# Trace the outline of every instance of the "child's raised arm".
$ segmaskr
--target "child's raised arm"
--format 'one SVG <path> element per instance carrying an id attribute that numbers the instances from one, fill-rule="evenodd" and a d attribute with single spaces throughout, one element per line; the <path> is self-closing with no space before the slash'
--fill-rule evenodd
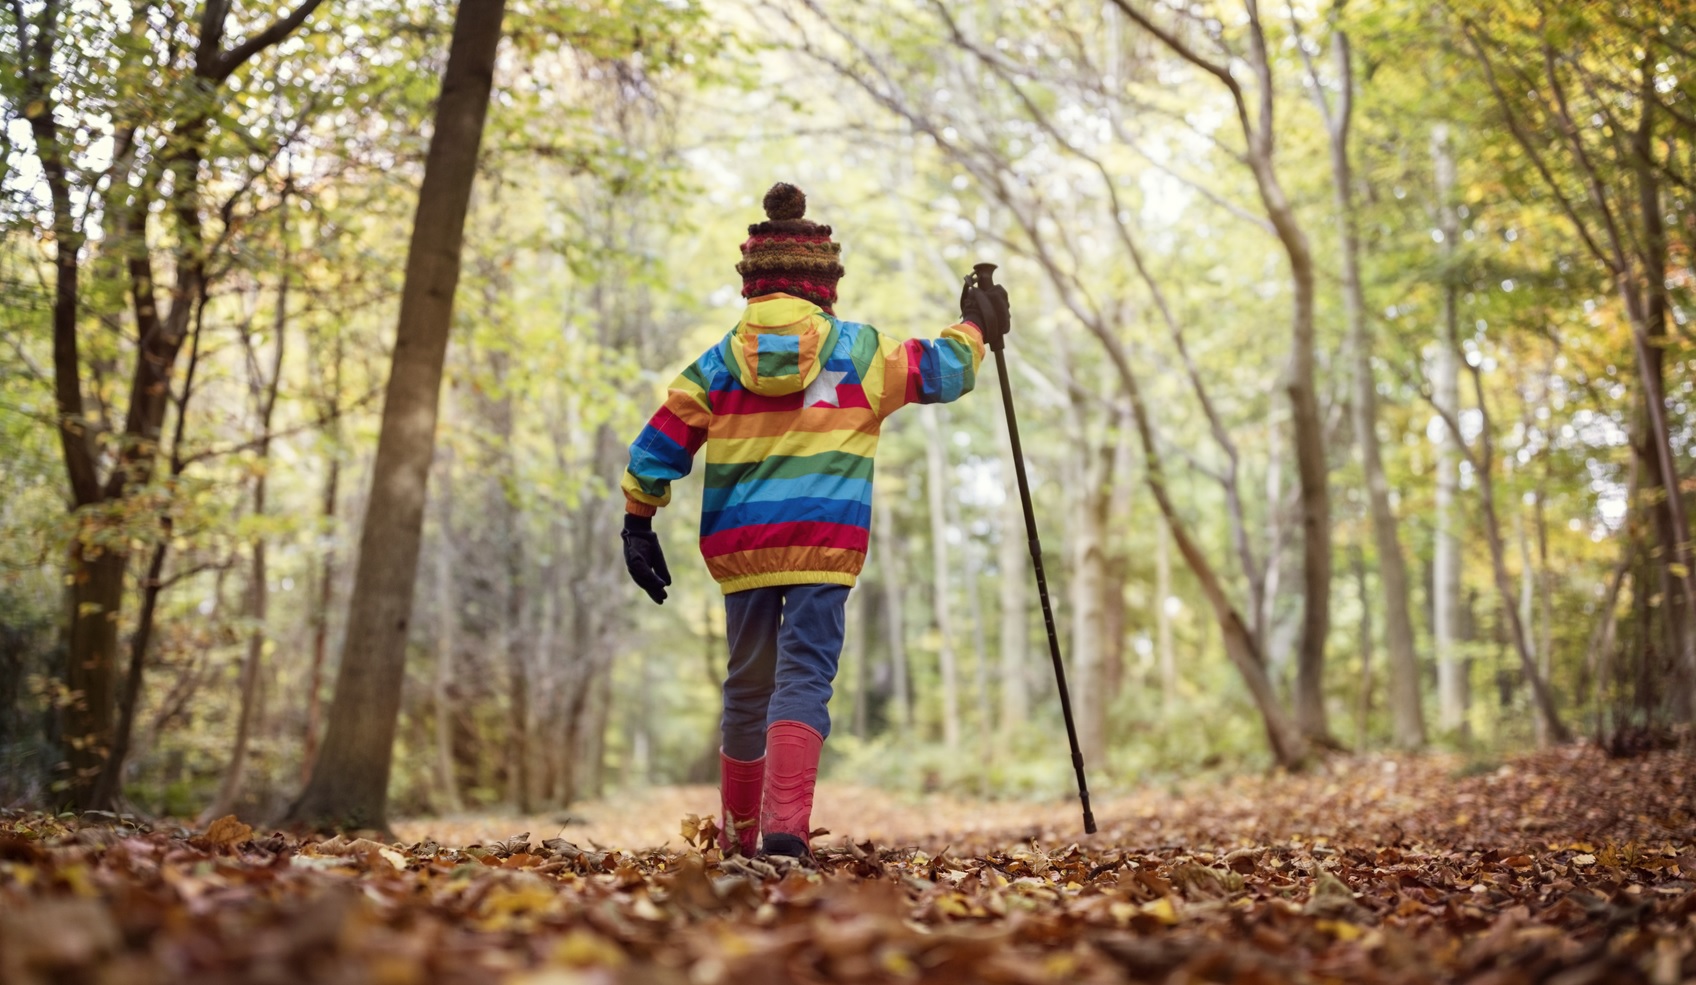
<path id="1" fill-rule="evenodd" d="M 939 338 L 901 341 L 879 334 L 879 355 L 883 361 L 883 391 L 878 407 L 879 417 L 885 417 L 909 403 L 928 404 L 952 402 L 973 389 L 984 351 L 983 334 L 978 325 L 962 320 L 944 331 Z"/>

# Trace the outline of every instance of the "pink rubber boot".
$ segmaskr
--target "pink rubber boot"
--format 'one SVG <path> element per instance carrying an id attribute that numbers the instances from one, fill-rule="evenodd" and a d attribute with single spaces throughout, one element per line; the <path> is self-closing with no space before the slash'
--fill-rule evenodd
<path id="1" fill-rule="evenodd" d="M 721 786 L 722 828 L 718 838 L 719 847 L 725 856 L 737 854 L 753 858 L 758 848 L 760 811 L 766 764 L 765 758 L 752 761 L 739 761 L 728 756 L 721 750 Z"/>
<path id="2" fill-rule="evenodd" d="M 803 723 L 792 721 L 779 721 L 769 726 L 767 734 L 766 787 L 761 818 L 762 846 L 766 854 L 811 859 L 808 845 L 812 804 L 823 737 L 818 731 Z"/>

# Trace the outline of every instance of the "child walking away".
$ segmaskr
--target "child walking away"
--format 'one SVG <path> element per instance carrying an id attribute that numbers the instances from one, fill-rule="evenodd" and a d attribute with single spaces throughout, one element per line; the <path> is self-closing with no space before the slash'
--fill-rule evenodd
<path id="1" fill-rule="evenodd" d="M 656 603 L 663 603 L 671 577 L 650 523 L 658 508 L 669 503 L 671 482 L 689 474 L 696 450 L 707 448 L 700 544 L 708 569 L 725 593 L 730 659 L 723 692 L 720 847 L 724 852 L 809 858 L 810 815 L 821 746 L 831 727 L 827 708 L 844 638 L 846 597 L 865 561 L 872 510 L 873 461 L 882 421 L 905 404 L 950 402 L 972 389 L 984 347 L 984 331 L 1009 322 L 977 307 L 983 292 L 963 292 L 961 319 L 936 339 L 902 341 L 835 316 L 836 286 L 843 273 L 831 228 L 805 219 L 806 199 L 800 188 L 778 182 L 763 198 L 768 221 L 751 225 L 737 268 L 748 304 L 737 327 L 683 371 L 630 449 L 630 465 L 622 484 L 628 502 L 623 537 L 627 570 Z M 989 304 L 1005 307 L 1005 292 L 990 292 Z"/>

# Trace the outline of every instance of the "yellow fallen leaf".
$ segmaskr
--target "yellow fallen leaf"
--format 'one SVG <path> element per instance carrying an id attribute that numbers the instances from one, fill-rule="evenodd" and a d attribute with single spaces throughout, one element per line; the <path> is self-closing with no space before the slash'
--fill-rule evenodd
<path id="1" fill-rule="evenodd" d="M 970 907 L 964 898 L 958 894 L 951 893 L 938 898 L 935 903 L 936 911 L 948 917 L 965 917 L 970 915 Z"/>
<path id="2" fill-rule="evenodd" d="M 494 931 L 527 928 L 537 915 L 548 913 L 560 907 L 560 896 L 539 879 L 531 877 L 511 884 L 497 887 L 486 896 L 478 907 L 478 925 L 481 929 Z"/>
<path id="3" fill-rule="evenodd" d="M 1178 923 L 1178 916 L 1171 896 L 1163 896 L 1140 907 L 1140 912 L 1166 925 L 1172 925 Z"/>
<path id="4" fill-rule="evenodd" d="M 1597 860 L 1594 854 L 1585 853 L 1575 856 L 1571 859 L 1571 863 L 1576 866 L 1585 867 L 1595 865 Z"/>
<path id="5" fill-rule="evenodd" d="M 1361 938 L 1366 932 L 1364 928 L 1346 921 L 1321 919 L 1315 921 L 1315 928 L 1329 934 L 1339 941 L 1348 942 Z"/>
<path id="6" fill-rule="evenodd" d="M 622 949 L 607 939 L 584 928 L 575 928 L 556 944 L 550 956 L 551 963 L 573 967 L 599 967 L 616 968 L 623 967 L 627 959 Z"/>

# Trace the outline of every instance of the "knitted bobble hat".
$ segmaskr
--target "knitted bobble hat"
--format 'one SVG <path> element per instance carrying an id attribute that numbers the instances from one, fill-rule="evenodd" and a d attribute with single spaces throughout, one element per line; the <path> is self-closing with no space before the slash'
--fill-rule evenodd
<path id="1" fill-rule="evenodd" d="M 805 220 L 806 197 L 802 189 L 780 181 L 765 194 L 763 205 L 769 221 L 749 225 L 749 237 L 741 246 L 742 259 L 735 268 L 743 278 L 742 296 L 750 298 L 776 293 L 785 293 L 806 299 L 828 310 L 832 308 L 837 296 L 836 286 L 844 271 L 839 261 L 840 245 L 831 240 L 832 228 Z"/>

